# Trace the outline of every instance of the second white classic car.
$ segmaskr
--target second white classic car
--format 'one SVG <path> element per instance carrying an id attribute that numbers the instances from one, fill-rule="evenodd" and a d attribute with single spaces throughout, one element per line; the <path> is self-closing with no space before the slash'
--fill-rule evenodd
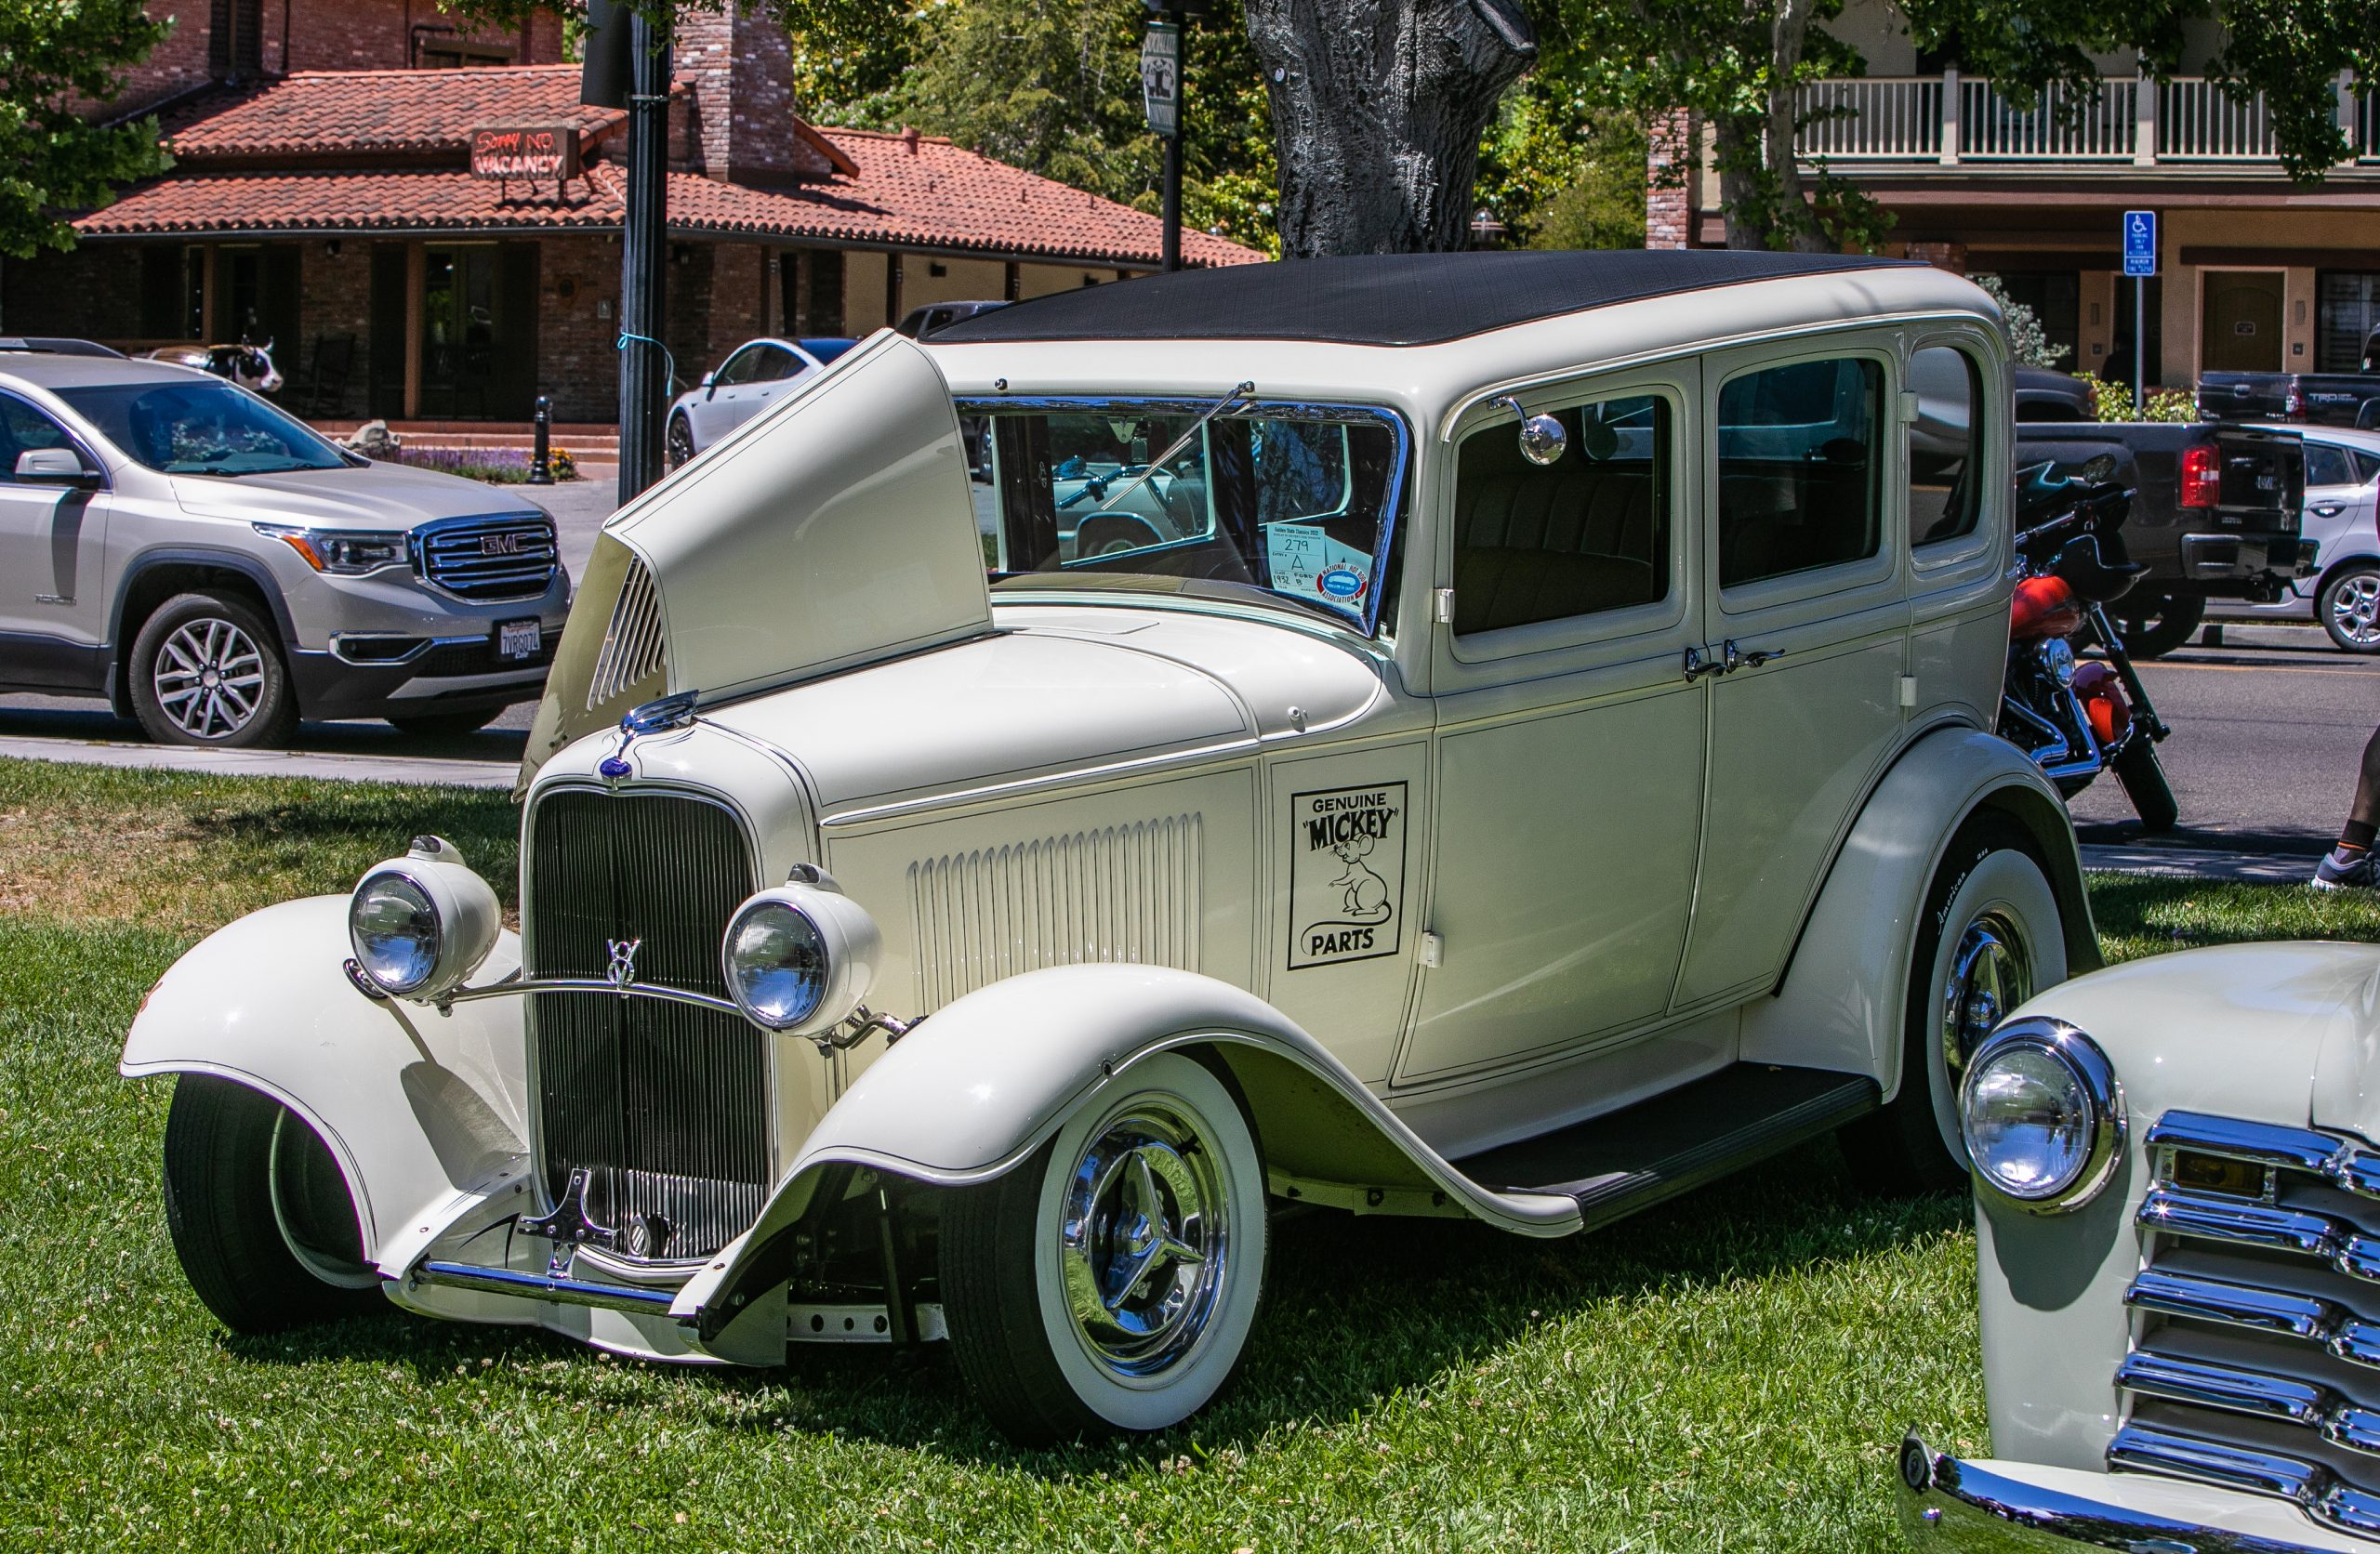
<path id="1" fill-rule="evenodd" d="M 520 938 L 501 929 L 494 890 L 436 837 L 369 871 L 351 897 L 289 902 L 224 928 L 166 974 L 128 1035 L 124 1073 L 178 1075 L 165 1151 L 174 1243 L 196 1291 L 228 1325 L 255 1331 L 380 1300 L 447 1319 L 536 1324 L 655 1359 L 773 1363 L 795 1342 L 947 1338 L 982 1406 L 1021 1441 L 1173 1425 L 1215 1395 L 1258 1326 L 1274 1202 L 1365 1214 L 1471 1216 L 1528 1237 L 1579 1232 L 1834 1128 L 1868 1176 L 1914 1187 L 1964 1172 L 1953 1098 L 1972 1045 L 2017 1002 L 2096 960 L 2069 822 L 2041 771 L 1992 731 L 2011 602 L 2009 356 L 1993 305 L 1958 277 L 1893 261 L 1718 252 L 1355 257 L 1175 275 L 1016 305 L 914 342 L 880 333 L 609 521 L 572 614 L 525 767 Z M 1966 396 L 1967 445 L 1908 462 L 1919 379 Z"/>

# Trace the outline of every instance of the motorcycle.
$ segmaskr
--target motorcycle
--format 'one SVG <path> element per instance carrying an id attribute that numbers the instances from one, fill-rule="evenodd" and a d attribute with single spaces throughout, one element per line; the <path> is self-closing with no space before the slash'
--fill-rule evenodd
<path id="1" fill-rule="evenodd" d="M 2113 771 L 2149 834 L 2163 833 L 2175 825 L 2179 810 L 2155 748 L 2171 732 L 2153 706 L 2105 608 L 2124 595 L 2146 569 L 2129 560 L 2120 534 L 2133 493 L 2108 479 L 2110 462 L 2096 459 L 2072 475 L 2059 475 L 2048 462 L 2018 471 L 2016 585 L 1999 731 L 2022 746 L 2069 799 L 2103 771 Z M 2085 659 L 2077 651 L 2095 646 L 2101 656 Z"/>

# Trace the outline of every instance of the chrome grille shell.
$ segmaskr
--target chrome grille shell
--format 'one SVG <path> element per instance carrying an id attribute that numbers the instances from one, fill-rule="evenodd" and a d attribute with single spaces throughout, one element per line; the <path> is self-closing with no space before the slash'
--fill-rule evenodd
<path id="1" fill-rule="evenodd" d="M 408 533 L 408 548 L 416 576 L 430 586 L 466 600 L 527 599 L 541 597 L 549 587 L 559 564 L 557 535 L 551 520 L 541 515 L 520 514 L 441 520 L 420 525 Z"/>
<path id="2" fill-rule="evenodd" d="M 2135 1217 L 2142 1236 L 2144 1264 L 2124 1295 L 2135 1318 L 2132 1348 L 2113 1378 L 2126 1403 L 2125 1420 L 2107 1451 L 2111 1468 L 2156 1473 L 2291 1499 L 2313 1518 L 2345 1531 L 2380 1539 L 2380 1155 L 2355 1140 L 2310 1130 L 2169 1111 L 2146 1139 L 2153 1179 Z M 2208 1157 L 2239 1173 L 2226 1190 L 2179 1179 L 2178 1157 Z"/>
<path id="3" fill-rule="evenodd" d="M 576 1167 L 596 1168 L 607 1192 L 609 1221 L 623 1226 L 632 1215 L 661 1215 L 673 1231 L 656 1263 L 684 1263 L 708 1256 L 752 1224 L 774 1179 L 774 1047 L 767 1034 L 736 1015 L 659 1000 L 576 992 L 531 994 L 526 1002 L 533 1136 L 544 1204 L 554 1203 Z M 738 812 L 709 797 L 644 785 L 618 790 L 572 784 L 545 787 L 532 800 L 523 841 L 522 955 L 532 976 L 604 979 L 615 941 L 637 940 L 635 980 L 725 997 L 719 946 L 727 917 L 756 888 L 759 867 L 750 831 Z"/>

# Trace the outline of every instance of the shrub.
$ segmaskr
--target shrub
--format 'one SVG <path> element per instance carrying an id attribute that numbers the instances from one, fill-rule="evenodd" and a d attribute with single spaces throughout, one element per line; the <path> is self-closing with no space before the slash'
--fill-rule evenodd
<path id="1" fill-rule="evenodd" d="M 1968 278 L 1990 296 L 2003 314 L 2015 361 L 2020 365 L 2057 370 L 2071 348 L 2051 344 L 2032 308 L 2011 297 L 1997 274 L 1977 272 Z"/>
<path id="2" fill-rule="evenodd" d="M 2131 389 L 2127 385 L 2094 375 L 2085 379 L 2092 388 L 2096 417 L 2103 422 L 2142 421 L 2188 423 L 2200 419 L 2193 394 L 2188 389 L 2150 388 L 2141 412 L 2135 414 Z"/>
<path id="3" fill-rule="evenodd" d="M 528 450 L 495 448 L 430 448 L 407 446 L 397 450 L 395 462 L 491 483 L 503 484 L 525 483 L 534 463 Z M 578 478 L 575 461 L 564 450 L 550 450 L 550 466 L 556 481 Z"/>

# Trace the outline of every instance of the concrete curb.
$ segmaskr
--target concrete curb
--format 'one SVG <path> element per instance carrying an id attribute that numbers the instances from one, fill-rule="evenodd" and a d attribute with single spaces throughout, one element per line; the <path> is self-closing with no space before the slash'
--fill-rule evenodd
<path id="1" fill-rule="evenodd" d="M 114 742 L 0 736 L 0 757 L 131 769 L 178 770 L 222 776 L 306 778 L 509 789 L 518 777 L 515 763 L 273 750 L 210 750 Z"/>
<path id="2" fill-rule="evenodd" d="M 2312 876 L 2318 858 L 2311 855 L 2260 853 L 2084 843 L 2080 849 L 2085 870 L 2216 882 L 2304 885 Z"/>

